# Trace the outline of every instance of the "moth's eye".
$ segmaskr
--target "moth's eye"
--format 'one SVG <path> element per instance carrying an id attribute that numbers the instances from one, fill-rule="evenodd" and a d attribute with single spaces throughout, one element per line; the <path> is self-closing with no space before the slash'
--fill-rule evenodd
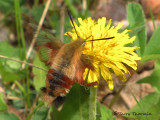
<path id="1" fill-rule="evenodd" d="M 85 45 L 84 41 L 82 44 L 83 48 Z"/>

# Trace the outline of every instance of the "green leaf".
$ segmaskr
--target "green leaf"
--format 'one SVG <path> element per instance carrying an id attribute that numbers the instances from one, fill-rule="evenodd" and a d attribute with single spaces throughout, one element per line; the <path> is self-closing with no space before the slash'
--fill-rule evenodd
<path id="1" fill-rule="evenodd" d="M 0 61 L 0 73 L 2 77 L 2 80 L 8 82 L 14 82 L 12 81 L 23 79 L 26 75 L 26 71 L 24 70 L 20 70 L 22 71 L 13 69 L 11 67 L 6 64 L 5 64 Z"/>
<path id="2" fill-rule="evenodd" d="M 6 13 L 12 9 L 13 9 L 13 7 L 14 1 L 12 0 L 8 0 L 4 1 L 6 0 L 1 0 L 0 3 L 0 10 L 1 10 Z"/>
<path id="3" fill-rule="evenodd" d="M 2 77 L 2 79 L 3 81 L 12 82 L 15 80 L 19 79 L 19 77 L 15 74 L 11 72 L 6 70 L 4 66 L 3 66 L 1 62 L 0 63 L 0 73 Z"/>
<path id="4" fill-rule="evenodd" d="M 76 19 L 78 17 L 78 13 L 79 13 L 75 7 L 74 7 L 72 2 L 74 1 L 70 0 L 64 0 L 66 4 L 70 10 L 74 17 L 75 15 Z"/>
<path id="5" fill-rule="evenodd" d="M 151 115 L 148 116 L 149 120 L 159 120 L 160 116 L 159 118 L 160 114 L 160 99 L 159 102 L 151 107 L 148 112 L 149 113 L 153 113 L 155 114 Z"/>
<path id="6" fill-rule="evenodd" d="M 84 88 L 84 87 L 77 84 L 74 84 L 72 88 L 68 95 L 67 94 L 66 100 L 63 107 L 61 111 L 59 112 L 55 109 L 53 110 L 54 116 L 53 114 L 54 120 L 88 120 L 89 118 L 89 91 L 85 89 Z"/>
<path id="7" fill-rule="evenodd" d="M 101 104 L 97 99 L 96 103 L 97 101 L 97 105 L 96 108 L 97 106 L 96 110 L 97 114 L 96 112 L 96 120 L 100 120 L 101 118 Z"/>
<path id="8" fill-rule="evenodd" d="M 7 42 L 0 42 L 0 55 L 8 57 L 14 59 L 20 60 L 19 57 L 19 49 L 12 46 Z M 22 64 L 12 60 L 5 59 L 0 57 L 0 61 L 2 61 L 3 65 L 4 63 L 6 67 L 9 67 L 9 69 L 17 70 L 21 69 L 21 66 Z M 23 51 L 22 48 L 21 51 Z"/>
<path id="9" fill-rule="evenodd" d="M 4 94 L 0 93 L 0 111 L 3 111 L 8 109 L 8 108 L 3 99 L 3 95 Z"/>
<path id="10" fill-rule="evenodd" d="M 7 56 L 8 57 L 19 58 L 19 49 L 11 46 L 8 42 L 0 42 L 0 55 Z M 5 61 L 5 59 L 0 58 L 0 61 Z"/>
<path id="11" fill-rule="evenodd" d="M 101 105 L 101 120 L 116 120 L 115 116 L 114 118 L 111 111 L 112 110 L 106 109 L 106 107 L 102 105 Z"/>
<path id="12" fill-rule="evenodd" d="M 141 61 L 143 62 L 151 60 L 155 60 L 160 61 L 160 54 L 153 54 L 149 55 L 143 55 Z"/>
<path id="13" fill-rule="evenodd" d="M 148 77 L 142 79 L 137 82 L 138 83 L 148 83 L 152 85 L 152 86 L 156 88 L 156 90 L 160 91 L 160 65 L 157 61 L 155 64 L 155 68 L 151 75 Z"/>
<path id="14" fill-rule="evenodd" d="M 160 25 L 153 34 L 147 45 L 145 50 L 144 55 L 160 54 Z"/>
<path id="15" fill-rule="evenodd" d="M 33 72 L 34 76 L 33 83 L 35 87 L 35 88 L 38 92 L 40 89 L 41 88 L 45 86 L 45 81 L 47 72 L 37 68 L 33 67 Z M 40 61 L 39 57 L 38 56 L 37 54 L 34 61 L 34 65 L 35 65 L 39 67 L 47 69 L 46 68 L 46 67 L 44 63 Z"/>
<path id="16" fill-rule="evenodd" d="M 147 38 L 146 34 L 145 21 L 145 19 L 144 14 L 142 8 L 139 4 L 135 3 L 130 3 L 129 5 L 128 3 L 127 10 L 127 17 L 130 25 L 133 26 L 137 26 L 137 28 L 142 27 L 143 25 L 143 29 L 136 34 L 136 36 L 135 45 L 140 47 L 140 49 L 137 49 L 137 54 L 138 52 L 139 56 L 142 56 L 144 52 L 146 43 L 146 36 Z"/>
<path id="17" fill-rule="evenodd" d="M 40 110 L 36 112 L 34 116 L 33 115 L 32 120 L 46 120 L 47 118 L 49 108 L 41 108 Z"/>
<path id="18" fill-rule="evenodd" d="M 149 9 L 151 18 L 152 18 L 152 24 L 153 22 L 154 31 L 156 29 L 154 16 L 151 9 Z"/>
<path id="19" fill-rule="evenodd" d="M 150 94 L 147 96 L 143 98 L 128 112 L 124 115 L 125 117 L 132 118 L 140 120 L 158 120 L 156 116 L 159 116 L 160 114 L 160 112 L 155 112 L 155 110 L 156 110 L 160 111 L 160 94 L 158 93 L 154 93 Z"/>
<path id="20" fill-rule="evenodd" d="M 6 112 L 0 112 L 0 119 L 3 120 L 20 120 L 15 114 Z"/>
<path id="21" fill-rule="evenodd" d="M 21 100 L 13 100 L 13 107 L 16 109 L 23 109 L 24 107 L 25 106 L 23 101 Z M 17 94 L 17 96 L 18 96 L 18 95 Z M 20 95 L 20 97 L 21 97 L 21 96 Z"/>
<path id="22" fill-rule="evenodd" d="M 38 23 L 42 15 L 44 8 L 44 6 L 33 6 L 31 13 L 35 21 L 36 20 Z"/>
<path id="23" fill-rule="evenodd" d="M 139 24 L 137 28 L 137 24 L 133 24 L 135 25 L 130 25 L 127 27 L 123 29 L 129 29 L 130 30 L 129 33 L 130 37 L 137 36 L 135 35 L 139 34 L 139 32 L 141 32 L 145 27 L 145 25 Z"/>

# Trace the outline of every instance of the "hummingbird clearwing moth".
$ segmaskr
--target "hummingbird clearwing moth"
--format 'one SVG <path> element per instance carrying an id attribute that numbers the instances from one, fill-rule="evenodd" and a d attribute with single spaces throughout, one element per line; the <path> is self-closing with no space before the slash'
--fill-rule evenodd
<path id="1" fill-rule="evenodd" d="M 97 82 L 90 83 L 86 83 L 83 79 L 83 75 L 85 68 L 92 69 L 90 70 L 94 71 L 94 68 L 92 64 L 92 60 L 87 56 L 82 53 L 83 49 L 84 46 L 87 41 L 78 37 L 78 39 L 73 41 L 69 43 L 64 44 L 50 33 L 44 30 L 43 29 L 37 38 L 37 41 L 36 48 L 41 61 L 43 61 L 46 65 L 50 65 L 51 66 L 46 76 L 46 80 L 45 82 L 46 86 L 42 88 L 43 100 L 50 104 L 55 100 L 56 100 L 56 98 L 65 96 L 66 93 L 68 93 L 74 83 L 77 82 L 82 85 L 89 86 L 93 86 L 97 84 Z M 70 12 L 68 15 L 69 15 L 72 25 L 76 31 L 73 20 L 72 19 Z M 102 40 L 111 39 L 115 37 L 109 37 L 111 38 L 96 39 L 98 40 Z M 95 40 L 90 40 L 93 41 Z"/>

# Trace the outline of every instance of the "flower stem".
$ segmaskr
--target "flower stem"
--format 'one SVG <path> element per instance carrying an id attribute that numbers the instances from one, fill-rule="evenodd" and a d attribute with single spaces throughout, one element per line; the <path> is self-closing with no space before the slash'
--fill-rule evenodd
<path id="1" fill-rule="evenodd" d="M 97 101 L 96 103 L 97 88 L 93 87 L 91 87 L 90 90 L 89 103 L 89 120 L 96 120 L 96 107 L 97 103 L 96 105 Z"/>
<path id="2" fill-rule="evenodd" d="M 130 80 L 131 76 L 130 76 L 125 83 L 121 86 L 116 94 L 109 105 L 110 110 L 114 104 L 115 103 L 119 96 L 121 91 L 125 88 L 127 84 Z M 132 72 L 132 74 L 133 74 L 133 73 Z"/>

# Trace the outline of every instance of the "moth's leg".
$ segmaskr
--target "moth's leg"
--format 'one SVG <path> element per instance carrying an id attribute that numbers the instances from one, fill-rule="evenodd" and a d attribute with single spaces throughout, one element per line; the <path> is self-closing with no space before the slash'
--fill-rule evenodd
<path id="1" fill-rule="evenodd" d="M 93 40 L 93 36 L 91 34 L 90 36 L 86 38 L 86 40 L 90 38 L 91 36 Z"/>
<path id="2" fill-rule="evenodd" d="M 86 82 L 82 80 L 83 81 L 77 82 L 81 85 L 85 85 L 84 86 L 90 87 L 98 85 L 98 82 L 96 82 L 86 83 Z"/>
<path id="3" fill-rule="evenodd" d="M 87 83 L 85 82 L 82 84 L 89 87 L 98 85 L 98 82 Z"/>

